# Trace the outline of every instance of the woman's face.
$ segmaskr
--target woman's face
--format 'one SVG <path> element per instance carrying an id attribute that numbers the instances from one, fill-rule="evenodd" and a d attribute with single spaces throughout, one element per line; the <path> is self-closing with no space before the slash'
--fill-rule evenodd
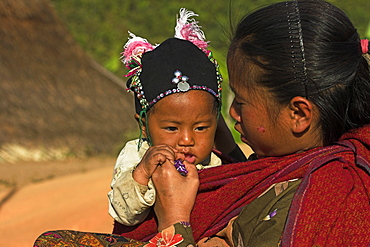
<path id="1" fill-rule="evenodd" d="M 296 147 L 291 143 L 289 129 L 283 113 L 283 107 L 274 109 L 279 111 L 278 116 L 273 118 L 269 112 L 273 111 L 268 107 L 273 105 L 273 99 L 262 89 L 255 88 L 248 90 L 246 88 L 240 81 L 232 80 L 233 76 L 230 76 L 230 86 L 234 93 L 235 97 L 229 111 L 231 117 L 236 119 L 235 128 L 241 135 L 241 139 L 244 143 L 248 144 L 259 157 L 272 156 L 279 156 L 296 152 Z"/>
<path id="2" fill-rule="evenodd" d="M 185 93 L 178 93 L 167 96 L 156 103 L 153 109 L 151 109 L 148 117 L 149 131 L 151 139 L 153 145 L 165 144 L 176 148 L 179 152 L 184 153 L 187 161 L 193 164 L 197 164 L 208 158 L 213 148 L 215 133 L 217 125 L 217 112 L 214 108 L 214 97 L 208 92 L 200 90 L 191 90 Z"/>

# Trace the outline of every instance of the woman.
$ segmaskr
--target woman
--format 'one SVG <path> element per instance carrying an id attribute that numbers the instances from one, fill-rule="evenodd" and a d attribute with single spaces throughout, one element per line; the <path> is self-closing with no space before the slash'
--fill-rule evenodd
<path id="1" fill-rule="evenodd" d="M 190 224 L 194 226 L 194 240 L 204 237 L 198 244 L 208 246 L 234 245 L 239 246 L 325 246 L 368 246 L 370 242 L 370 175 L 370 156 L 369 152 L 370 138 L 370 84 L 369 67 L 362 53 L 368 53 L 368 41 L 361 41 L 356 30 L 343 12 L 329 3 L 318 0 L 304 0 L 278 3 L 259 10 L 245 17 L 239 24 L 229 49 L 228 62 L 230 85 L 236 95 L 229 114 L 236 120 L 235 127 L 244 142 L 250 145 L 256 154 L 258 160 L 213 169 L 199 173 L 200 181 L 194 169 L 190 169 L 187 179 L 176 176 L 170 164 L 162 165 L 153 178 L 154 185 L 160 191 L 155 208 L 158 219 L 158 229 L 163 233 L 180 234 L 183 239 L 179 246 L 186 246 L 195 243 L 186 227 Z M 206 189 L 208 172 L 221 174 L 213 181 L 231 178 L 225 185 Z M 215 190 L 222 194 L 227 204 L 216 196 L 199 195 L 193 208 L 199 181 L 200 191 Z M 200 210 L 208 213 L 202 217 L 196 217 Z"/>

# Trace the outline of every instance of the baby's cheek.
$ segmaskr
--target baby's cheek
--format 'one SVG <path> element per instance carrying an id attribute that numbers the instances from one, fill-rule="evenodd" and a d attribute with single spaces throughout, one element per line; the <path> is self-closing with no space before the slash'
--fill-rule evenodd
<path id="1" fill-rule="evenodd" d="M 214 143 L 212 142 L 206 142 L 201 145 L 197 146 L 194 150 L 195 154 L 197 158 L 197 162 L 199 163 L 203 161 L 209 157 L 212 152 L 213 147 Z"/>

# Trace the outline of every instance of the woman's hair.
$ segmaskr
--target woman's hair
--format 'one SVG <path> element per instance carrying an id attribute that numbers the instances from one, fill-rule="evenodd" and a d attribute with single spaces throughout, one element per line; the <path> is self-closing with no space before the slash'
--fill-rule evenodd
<path id="1" fill-rule="evenodd" d="M 369 66 L 362 54 L 359 35 L 348 17 L 338 8 L 324 1 L 318 0 L 300 0 L 277 3 L 261 9 L 243 18 L 237 27 L 229 49 L 228 57 L 230 76 L 234 76 L 234 80 L 250 85 L 243 85 L 249 88 L 253 84 L 266 88 L 273 96 L 279 104 L 288 104 L 291 99 L 296 96 L 302 96 L 307 98 L 316 105 L 320 112 L 319 125 L 322 131 L 325 146 L 337 140 L 345 131 L 370 123 L 370 81 Z M 246 68 L 247 62 L 259 66 L 261 72 L 256 75 L 247 75 Z M 247 76 L 256 80 L 246 80 Z"/>

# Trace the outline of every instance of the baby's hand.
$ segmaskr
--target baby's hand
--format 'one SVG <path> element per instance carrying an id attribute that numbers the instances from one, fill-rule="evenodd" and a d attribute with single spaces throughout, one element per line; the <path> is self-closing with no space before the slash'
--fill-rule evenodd
<path id="1" fill-rule="evenodd" d="M 170 163 L 174 164 L 175 159 L 184 159 L 183 155 L 179 153 L 176 149 L 167 145 L 156 145 L 158 146 L 153 146 L 148 149 L 143 157 L 141 161 L 133 172 L 133 176 L 134 180 L 140 184 L 147 185 L 153 173 L 156 169 L 158 165 L 162 165 L 167 159 Z"/>

